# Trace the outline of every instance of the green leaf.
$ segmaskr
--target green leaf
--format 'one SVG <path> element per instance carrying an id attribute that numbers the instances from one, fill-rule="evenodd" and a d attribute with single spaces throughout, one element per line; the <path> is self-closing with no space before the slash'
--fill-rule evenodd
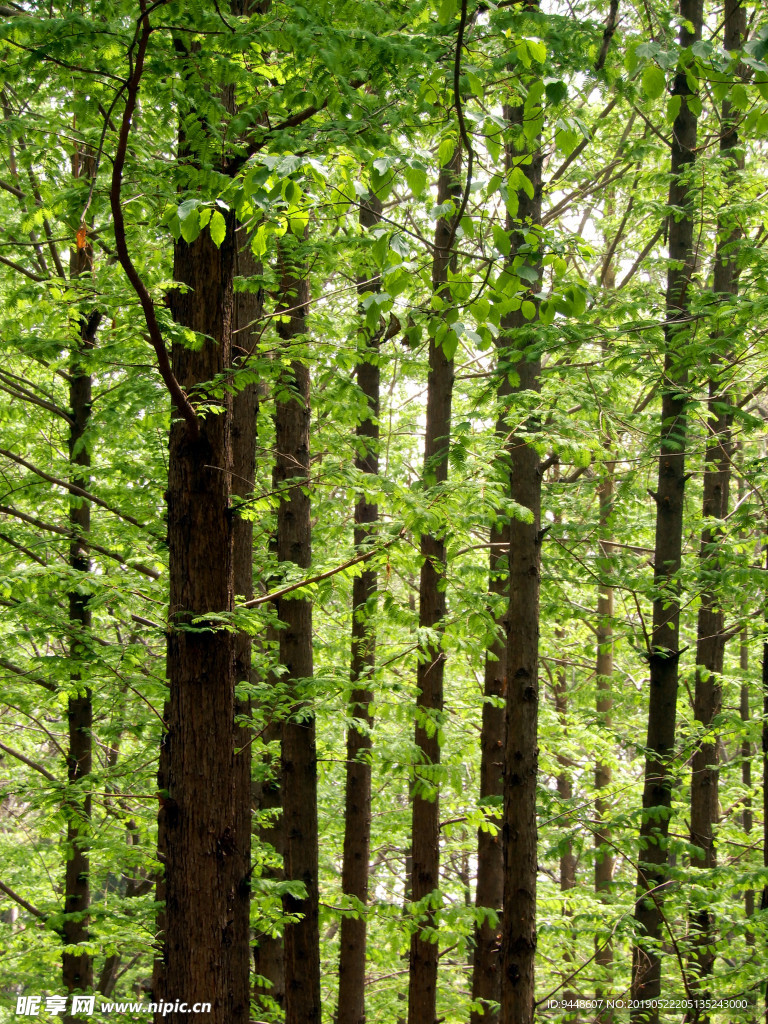
<path id="1" fill-rule="evenodd" d="M 666 86 L 666 77 L 663 71 L 657 65 L 647 65 L 644 70 L 642 76 L 642 89 L 645 95 L 652 99 L 660 97 L 664 91 Z"/>
<path id="2" fill-rule="evenodd" d="M 219 210 L 215 210 L 210 221 L 210 232 L 212 240 L 217 247 L 220 247 L 226 236 L 226 222 L 224 217 Z"/>
<path id="3" fill-rule="evenodd" d="M 666 119 L 668 124 L 673 124 L 679 114 L 682 103 L 682 99 L 680 95 L 673 95 L 667 100 Z"/>
<path id="4" fill-rule="evenodd" d="M 200 228 L 199 217 L 195 209 L 193 212 L 180 221 L 181 236 L 186 242 L 190 244 L 196 240 L 200 233 Z"/>
<path id="5" fill-rule="evenodd" d="M 499 251 L 505 256 L 509 255 L 511 245 L 509 236 L 505 230 L 498 224 L 494 224 L 492 230 L 494 244 Z"/>

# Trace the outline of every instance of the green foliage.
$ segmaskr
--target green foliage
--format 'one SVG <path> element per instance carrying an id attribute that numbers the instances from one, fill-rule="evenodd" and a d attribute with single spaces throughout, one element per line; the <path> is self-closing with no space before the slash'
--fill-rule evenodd
<path id="1" fill-rule="evenodd" d="M 679 67 L 696 87 L 703 139 L 718 140 L 724 100 L 737 112 L 746 166 L 734 187 L 729 162 L 708 142 L 694 171 L 701 223 L 687 347 L 690 480 L 686 492 L 686 548 L 678 582 L 684 596 L 683 655 L 666 914 L 681 957 L 663 948 L 665 996 L 683 997 L 691 914 L 708 907 L 717 921 L 715 989 L 725 997 L 754 992 L 762 977 L 753 951 L 764 935 L 764 912 L 746 919 L 742 900 L 767 882 L 756 846 L 762 591 L 759 548 L 763 520 L 766 261 L 763 196 L 768 29 L 758 24 L 742 54 L 727 54 L 714 39 L 679 52 L 669 9 L 654 3 L 655 38 L 632 9 L 623 17 L 600 74 L 594 72 L 608 6 L 539 12 L 501 4 L 474 11 L 458 82 L 474 162 L 447 289 L 435 295 L 430 275 L 435 221 L 457 211 L 436 201 L 435 179 L 461 142 L 452 88 L 458 4 L 279 4 L 242 16 L 200 0 L 158 9 L 123 179 L 127 246 L 153 298 L 165 339 L 194 347 L 207 341 L 174 325 L 165 304 L 173 285 L 172 242 L 193 243 L 204 231 L 221 248 L 232 218 L 261 266 L 237 287 L 267 296 L 241 367 L 194 393 L 198 409 L 213 412 L 255 379 L 261 386 L 255 492 L 232 511 L 254 523 L 254 569 L 262 593 L 289 586 L 315 603 L 315 677 L 301 685 L 301 708 L 280 678 L 271 605 L 197 619 L 190 628 L 244 628 L 255 637 L 254 682 L 240 687 L 251 700 L 256 775 L 263 783 L 280 760 L 266 725 L 276 719 L 313 714 L 318 722 L 325 1002 L 331 1020 L 340 916 L 363 917 L 369 928 L 368 1020 L 388 1023 L 402 1014 L 403 958 L 413 929 L 422 927 L 442 951 L 439 1017 L 464 1022 L 471 1006 L 467 974 L 475 923 L 497 911 L 472 905 L 477 830 L 497 831 L 498 799 L 478 799 L 483 664 L 502 609 L 487 589 L 490 528 L 531 519 L 502 489 L 498 422 L 537 446 L 545 470 L 541 638 L 539 992 L 543 998 L 575 970 L 579 993 L 626 989 L 638 845 L 652 574 L 655 475 L 663 369 L 666 248 L 668 137 L 683 100 L 667 88 Z M 167 401 L 131 290 L 117 268 L 108 187 L 136 14 L 129 4 L 104 0 L 79 9 L 28 3 L 0 26 L 3 83 L 2 300 L 0 566 L 1 730 L 0 882 L 29 905 L 2 898 L 3 997 L 59 991 L 63 866 L 67 857 L 67 700 L 88 686 L 94 694 L 93 816 L 82 821 L 91 849 L 91 941 L 97 977 L 108 955 L 121 958 L 115 999 L 148 990 L 155 926 L 157 759 L 165 694 Z M 367 907 L 339 891 L 352 580 L 367 565 L 378 572 L 379 594 L 366 619 L 375 635 L 371 900 Z M 717 869 L 696 870 L 686 825 L 690 753 L 705 737 L 690 706 L 697 611 L 704 589 L 714 589 L 728 616 L 723 712 L 713 727 L 723 751 Z M 287 395 L 282 368 L 295 359 L 311 366 L 313 563 L 309 573 L 276 565 L 270 542 L 279 495 L 273 490 L 274 402 Z M 731 414 L 738 448 L 733 499 L 713 564 L 699 565 L 701 477 L 712 380 Z M 457 361 L 449 485 L 439 486 L 420 472 L 428 343 Z M 441 887 L 420 907 L 406 899 L 406 866 L 411 794 L 433 797 L 440 787 Z M 447 659 L 446 709 L 419 722 L 442 739 L 441 766 L 414 763 L 415 664 L 426 641 L 439 641 Z M 367 413 L 354 373 L 363 341 L 381 337 L 380 474 L 373 480 L 356 469 L 354 429 Z M 446 536 L 448 618 L 441 636 L 417 631 L 419 539 L 426 532 Z M 505 146 L 518 143 L 504 110 L 515 103 L 526 111 L 522 140 L 545 136 L 545 225 L 541 231 L 518 218 L 530 153 L 505 161 Z M 287 345 L 277 339 L 279 258 L 285 251 L 312 269 L 309 332 Z M 74 451 L 89 453 L 87 498 L 67 493 L 69 380 L 76 365 L 94 379 L 91 421 Z M 519 309 L 527 324 L 513 339 L 521 358 L 543 355 L 542 393 L 497 401 L 498 381 L 520 378 L 496 357 L 502 317 Z M 281 899 L 293 884 L 274 880 L 275 850 L 256 842 L 252 886 L 253 930 L 279 934 L 285 922 Z M 614 588 L 612 715 L 596 711 L 596 594 Z M 714 248 L 738 221 L 747 239 L 733 250 L 740 269 L 739 296 L 712 295 Z M 360 490 L 381 509 L 368 563 L 353 563 L 352 508 Z M 89 572 L 70 566 L 70 510 L 90 503 Z M 612 768 L 604 799 L 610 843 L 596 843 L 594 765 Z M 68 594 L 87 596 L 94 626 L 73 650 Z M 609 470 L 615 482 L 608 547 L 601 543 L 596 485 Z M 83 223 L 94 254 L 87 274 L 70 274 L 69 255 Z M 609 894 L 591 890 L 593 863 L 608 854 L 618 859 Z M 77 351 L 78 323 L 99 310 L 96 348 Z M 560 891 L 560 859 L 568 849 L 578 858 L 578 887 Z M 375 193 L 384 203 L 384 219 L 363 231 L 357 211 Z M 611 938 L 616 967 L 594 966 L 594 942 Z M 560 677 L 567 687 L 567 709 L 555 707 Z M 716 1024 L 751 1016 L 723 1010 Z M 84 168 L 99 160 L 92 191 Z M 750 715 L 738 713 L 744 685 Z M 557 789 L 567 774 L 572 796 Z"/>

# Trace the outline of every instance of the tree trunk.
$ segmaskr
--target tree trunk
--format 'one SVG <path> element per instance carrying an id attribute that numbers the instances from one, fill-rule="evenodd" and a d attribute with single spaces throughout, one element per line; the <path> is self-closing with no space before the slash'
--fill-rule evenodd
<path id="1" fill-rule="evenodd" d="M 87 781 L 92 769 L 92 694 L 90 686 L 82 681 L 82 667 L 89 663 L 88 634 L 93 624 L 88 595 L 74 587 L 69 594 L 69 648 L 71 692 L 67 704 L 68 740 L 67 767 L 68 792 L 64 804 L 67 823 L 67 855 L 65 874 L 63 940 L 67 947 L 86 944 L 89 939 L 90 879 L 89 845 L 92 800 Z M 92 388 L 91 376 L 83 363 L 83 355 L 93 348 L 101 315 L 93 312 L 89 318 L 79 317 L 79 336 L 74 344 L 70 364 L 69 402 L 71 411 L 68 450 L 72 483 L 88 490 L 91 461 L 87 433 L 91 414 Z M 69 523 L 71 538 L 69 549 L 69 566 L 76 573 L 88 574 L 91 569 L 88 547 L 90 531 L 90 504 L 85 498 L 70 496 Z M 93 960 L 86 948 L 62 953 L 62 980 L 67 993 L 88 991 L 93 985 Z M 70 252 L 70 277 L 72 281 L 90 271 L 93 253 L 89 243 Z M 93 173 L 93 159 L 87 155 L 84 169 L 89 178 Z M 73 157 L 73 177 L 80 177 L 80 157 Z M 65 1020 L 74 1020 L 68 1013 Z"/>
<path id="2" fill-rule="evenodd" d="M 236 797 L 235 688 L 237 680 L 237 638 L 215 617 L 233 612 L 235 591 L 235 518 L 231 509 L 233 464 L 232 399 L 227 393 L 219 399 L 220 413 L 198 416 L 199 434 L 195 438 L 185 422 L 177 420 L 171 426 L 168 498 L 170 609 L 168 645 L 169 706 L 168 721 L 168 772 L 164 816 L 166 839 L 166 1000 L 212 1003 L 208 1024 L 235 1024 L 249 1019 L 249 945 L 236 941 L 239 897 L 232 869 L 247 841 L 237 831 L 244 826 Z M 174 254 L 174 279 L 187 285 L 187 291 L 173 290 L 170 308 L 177 322 L 208 337 L 196 351 L 175 342 L 172 351 L 173 373 L 186 394 L 231 368 L 235 242 L 232 218 L 228 218 L 226 237 L 218 250 L 205 230 L 194 243 L 177 242 Z M 172 1013 L 161 1019 L 177 1024 L 191 1020 L 190 1014 Z"/>
<path id="3" fill-rule="evenodd" d="M 597 697 L 596 701 L 597 721 L 599 733 L 610 729 L 612 724 L 613 638 L 614 588 L 606 582 L 601 582 L 598 590 L 596 639 L 597 645 L 596 674 Z M 595 808 L 596 826 L 594 836 L 595 855 L 594 884 L 597 898 L 605 901 L 612 885 L 615 861 L 610 831 L 604 822 L 610 807 L 602 792 L 611 785 L 612 774 L 610 764 L 598 757 L 595 767 Z M 608 460 L 605 464 L 599 487 L 599 542 L 600 548 L 599 571 L 604 580 L 610 574 L 612 546 L 610 540 L 612 532 L 610 525 L 614 495 L 614 463 Z M 596 987 L 596 999 L 606 999 L 611 993 L 609 980 L 613 959 L 612 941 L 601 936 L 595 936 L 595 963 L 601 970 Z M 599 1016 L 600 1024 L 609 1024 L 613 1017 L 612 1011 L 605 1009 Z"/>
<path id="4" fill-rule="evenodd" d="M 503 795 L 503 760 L 505 731 L 504 722 L 507 685 L 506 654 L 510 624 L 508 607 L 504 608 L 496 623 L 498 633 L 486 653 L 481 738 L 480 791 L 481 803 L 501 799 Z M 475 926 L 472 997 L 484 1008 L 472 1010 L 470 1024 L 497 1024 L 499 1011 L 490 1009 L 490 1004 L 500 1002 L 501 983 L 500 962 L 501 921 L 494 924 L 487 917 Z M 500 833 L 502 822 L 500 808 L 488 814 L 489 829 L 479 828 L 477 843 L 477 864 L 476 907 L 490 909 L 501 915 L 503 892 L 503 851 Z M 492 527 L 490 532 L 489 593 L 493 596 L 507 597 L 508 593 L 508 579 L 509 523 Z M 503 409 L 505 395 L 510 389 L 508 375 L 504 375 L 498 389 L 499 399 Z M 506 417 L 502 414 L 497 423 L 497 436 L 504 439 L 507 434 Z M 499 471 L 505 473 L 505 462 L 500 459 Z"/>
<path id="5" fill-rule="evenodd" d="M 690 858 L 693 868 L 710 869 L 716 866 L 714 830 L 718 815 L 719 787 L 718 736 L 712 732 L 713 722 L 722 709 L 721 677 L 725 651 L 724 616 L 721 599 L 722 584 L 718 572 L 721 528 L 717 525 L 702 528 L 699 557 L 702 592 L 697 625 L 696 673 L 694 711 L 695 719 L 706 732 L 693 752 L 691 782 L 691 843 L 702 850 L 702 855 Z M 714 376 L 710 381 L 702 513 L 705 519 L 723 520 L 727 514 L 733 450 L 729 414 L 724 410 L 729 401 Z M 738 287 L 738 272 L 735 249 L 741 237 L 741 228 L 731 215 L 719 217 L 713 288 L 716 298 L 735 295 Z M 692 924 L 697 968 L 696 993 L 701 1000 L 711 998 L 707 982 L 714 968 L 714 917 L 706 906 L 693 913 Z M 738 121 L 726 99 L 723 104 L 720 157 L 731 163 L 725 173 L 725 181 L 735 184 L 744 166 L 743 156 L 738 152 Z M 725 0 L 724 45 L 728 51 L 740 50 L 746 31 L 746 12 L 739 0 Z M 716 376 L 722 357 L 715 352 L 712 359 L 713 372 Z M 701 1024 L 708 1024 L 709 1014 L 700 1015 Z"/>
<path id="6" fill-rule="evenodd" d="M 352 609 L 351 693 L 348 712 L 351 719 L 360 721 L 361 729 L 351 723 L 347 735 L 345 811 L 345 826 L 341 892 L 367 904 L 371 826 L 371 781 L 370 752 L 372 745 L 371 730 L 373 726 L 371 676 L 375 666 L 375 637 L 370 619 L 372 602 L 377 590 L 377 572 L 366 565 L 362 573 L 353 580 Z M 337 1024 L 365 1024 L 366 922 L 365 917 L 345 914 L 341 922 Z M 380 369 L 378 358 L 380 331 L 371 337 L 363 330 L 360 337 L 361 355 L 356 370 L 358 384 L 366 399 L 368 415 L 356 428 L 357 448 L 354 466 L 359 472 L 376 476 L 378 471 Z M 356 502 L 354 540 L 357 550 L 369 542 L 378 519 L 378 507 L 361 491 Z M 369 229 L 380 221 L 381 201 L 373 198 L 360 206 L 360 226 Z M 368 284 L 363 277 L 358 284 L 359 293 L 379 289 L 379 279 Z"/>
<path id="7" fill-rule="evenodd" d="M 659 888 L 665 881 L 673 780 L 670 763 L 674 749 L 678 679 L 680 606 L 678 574 L 681 566 L 685 469 L 687 368 L 681 351 L 688 339 L 689 286 L 695 266 L 693 188 L 690 176 L 696 157 L 697 117 L 685 101 L 691 93 L 684 69 L 677 69 L 673 92 L 683 100 L 673 130 L 669 207 L 681 212 L 669 217 L 669 266 L 666 299 L 665 352 L 656 507 L 653 616 L 651 646 L 649 653 L 650 683 L 647 744 L 635 920 L 639 929 L 633 949 L 632 998 L 638 1001 L 658 998 L 661 990 L 661 962 L 659 951 L 662 927 L 662 894 Z M 701 36 L 702 0 L 680 0 L 680 49 L 688 48 Z M 631 1012 L 631 1021 L 657 1024 L 659 1009 L 642 1007 Z"/>
<path id="8" fill-rule="evenodd" d="M 303 883 L 305 895 L 287 895 L 284 899 L 284 911 L 300 919 L 285 926 L 285 1024 L 321 1024 L 320 992 L 316 727 L 309 686 L 313 673 L 312 627 L 312 605 L 305 597 L 288 597 L 277 600 L 277 616 L 283 625 L 280 631 L 280 661 L 286 672 L 281 681 L 288 686 L 293 703 L 282 730 L 282 776 L 285 880 Z M 307 365 L 292 355 L 289 373 L 281 383 L 283 391 L 290 389 L 292 397 L 276 401 L 276 484 L 279 491 L 277 554 L 279 563 L 293 563 L 307 570 L 311 563 L 310 499 L 308 495 L 310 456 L 310 379 Z M 281 252 L 281 308 L 290 310 L 289 321 L 278 328 L 282 340 L 288 344 L 305 333 L 309 288 L 302 270 L 292 264 L 295 255 L 285 245 Z"/>
<path id="9" fill-rule="evenodd" d="M 574 961 L 573 951 L 575 936 L 568 919 L 572 917 L 572 911 L 568 902 L 568 895 L 576 886 L 576 858 L 574 854 L 572 841 L 569 837 L 561 845 L 559 861 L 560 889 L 563 899 L 563 914 L 567 927 L 566 947 L 563 956 L 563 969 L 566 976 L 572 974 Z M 556 667 L 554 695 L 556 712 L 561 736 L 566 737 L 568 729 L 568 698 L 566 665 L 560 661 Z M 573 798 L 573 786 L 567 759 L 558 754 L 558 761 L 560 768 L 556 782 L 558 795 L 562 803 L 570 803 Z M 561 997 L 568 1003 L 572 1003 L 578 995 L 565 983 Z M 573 828 L 574 822 L 570 814 L 564 814 L 560 821 L 560 825 L 569 831 Z M 555 631 L 556 642 L 561 649 L 565 639 L 565 631 L 558 627 Z M 573 1023 L 578 1020 L 578 1012 L 571 1010 L 563 1019 Z M 556 519 L 561 520 L 559 514 Z"/>
<path id="10" fill-rule="evenodd" d="M 439 732 L 442 726 L 443 686 L 445 656 L 439 640 L 420 649 L 417 673 L 417 697 L 415 742 L 420 762 L 415 766 L 412 800 L 412 901 L 421 905 L 410 944 L 408 1024 L 433 1024 L 436 1017 L 438 946 L 423 934 L 422 927 L 433 927 L 439 898 L 439 777 L 440 747 Z M 453 358 L 449 359 L 432 337 L 430 341 L 424 457 L 424 478 L 426 486 L 440 486 L 447 481 L 453 383 Z M 435 630 L 441 636 L 446 609 L 446 597 L 443 582 L 446 566 L 446 556 L 444 532 L 421 536 L 420 549 L 422 561 L 419 596 L 419 628 Z M 447 285 L 448 271 L 453 259 L 449 247 L 452 234 L 452 221 L 450 217 L 438 219 L 436 230 L 432 277 L 433 292 L 450 302 Z M 458 205 L 461 152 L 458 148 L 449 164 L 441 169 L 438 184 L 438 205 L 451 201 Z"/>
<path id="11" fill-rule="evenodd" d="M 761 676 L 763 704 L 763 718 L 761 736 L 762 763 L 763 813 L 763 862 L 764 868 L 768 869 L 768 642 L 764 642 L 762 653 L 762 672 Z M 768 882 L 762 888 L 760 904 L 760 911 L 768 910 Z M 765 1020 L 768 1024 L 768 980 L 764 986 L 765 1005 Z M 768 571 L 768 550 L 766 556 L 766 571 Z"/>
<path id="12" fill-rule="evenodd" d="M 500 377 L 511 376 L 516 382 L 510 390 L 520 406 L 534 399 L 527 422 L 513 431 L 508 444 L 509 497 L 531 513 L 531 523 L 515 519 L 510 526 L 509 569 L 509 630 L 507 648 L 507 683 L 503 837 L 504 859 L 501 1016 L 502 1024 L 532 1024 L 534 1017 L 534 963 L 536 948 L 537 827 L 536 798 L 538 763 L 538 653 L 539 625 L 541 476 L 538 449 L 525 438 L 539 429 L 534 397 L 540 390 L 541 356 L 525 350 L 534 340 L 535 329 L 518 309 L 502 317 L 498 370 Z M 506 227 L 511 237 L 510 270 L 514 274 L 514 259 L 529 232 L 541 224 L 542 182 L 542 155 L 539 135 L 531 143 L 507 144 L 506 157 L 508 168 L 519 165 L 530 183 L 532 195 L 520 190 L 517 218 L 508 214 Z M 529 299 L 535 304 L 541 278 L 540 254 L 535 251 L 524 257 L 530 271 L 535 274 L 536 283 L 531 285 Z M 527 113 L 519 106 L 504 110 L 511 127 L 522 128 Z"/>

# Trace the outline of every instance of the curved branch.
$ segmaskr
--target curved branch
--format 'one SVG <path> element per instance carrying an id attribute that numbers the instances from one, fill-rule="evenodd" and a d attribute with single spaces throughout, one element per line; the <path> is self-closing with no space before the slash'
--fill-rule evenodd
<path id="1" fill-rule="evenodd" d="M 199 423 L 194 409 L 174 375 L 157 318 L 154 303 L 130 257 L 127 246 L 125 224 L 121 203 L 122 172 L 124 168 L 132 117 L 135 111 L 149 38 L 152 31 L 145 5 L 142 3 L 142 13 L 137 30 L 136 53 L 126 91 L 126 100 L 121 123 L 113 166 L 110 190 L 110 202 L 114 225 L 117 258 L 136 294 L 141 304 L 151 343 L 155 351 L 161 376 L 176 408 L 186 422 L 189 433 L 195 440 L 199 435 Z"/>
<path id="2" fill-rule="evenodd" d="M 453 220 L 448 240 L 445 249 L 450 252 L 455 238 L 456 232 L 467 207 L 472 183 L 474 155 L 466 127 L 460 93 L 461 55 L 464 43 L 464 36 L 467 20 L 467 0 L 462 0 L 453 71 L 454 101 L 461 139 L 467 154 L 467 168 L 466 179 L 461 202 L 458 210 Z"/>

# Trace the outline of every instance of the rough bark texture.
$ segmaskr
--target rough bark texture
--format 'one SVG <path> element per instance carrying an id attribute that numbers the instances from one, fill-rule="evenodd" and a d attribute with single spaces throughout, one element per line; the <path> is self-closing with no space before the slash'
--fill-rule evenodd
<path id="1" fill-rule="evenodd" d="M 723 670 L 725 643 L 721 585 L 718 571 L 720 526 L 704 525 L 700 542 L 699 561 L 702 592 L 697 624 L 696 671 L 694 710 L 695 720 L 707 731 L 693 752 L 691 782 L 691 843 L 702 850 L 702 856 L 690 858 L 692 866 L 708 870 L 716 865 L 714 830 L 718 815 L 719 786 L 718 737 L 713 731 L 713 722 L 722 709 L 721 675 Z M 730 416 L 724 409 L 730 397 L 722 392 L 716 377 L 720 358 L 716 352 L 712 360 L 713 376 L 710 381 L 702 513 L 705 519 L 723 520 L 727 514 L 733 450 Z M 731 214 L 719 217 L 713 288 L 716 296 L 735 296 L 738 286 L 738 273 L 735 249 L 741 237 L 741 230 Z M 693 913 L 691 922 L 695 947 L 697 997 L 710 998 L 707 980 L 714 968 L 714 916 L 706 906 Z M 744 168 L 743 156 L 738 153 L 737 123 L 729 103 L 723 102 L 720 158 L 729 162 L 724 179 L 731 182 Z M 746 11 L 738 0 L 726 0 L 724 34 L 725 48 L 731 51 L 740 49 L 746 31 Z M 710 1015 L 703 1013 L 700 1018 L 702 1024 L 707 1024 Z"/>
<path id="2" fill-rule="evenodd" d="M 373 725 L 371 679 L 375 664 L 375 638 L 370 620 L 370 602 L 376 594 L 377 578 L 375 570 L 367 567 L 353 582 L 352 603 L 353 613 L 350 679 L 352 686 L 348 711 L 351 719 L 359 721 L 361 726 L 350 725 L 347 735 L 345 809 L 345 825 L 342 872 L 342 892 L 366 905 L 368 897 L 371 817 L 371 770 L 369 756 L 372 744 L 371 731 Z M 365 917 L 344 915 L 341 922 L 337 1024 L 365 1024 L 366 923 Z M 375 476 L 378 472 L 380 370 L 378 361 L 379 331 L 371 339 L 364 330 L 360 337 L 361 354 L 356 369 L 357 382 L 366 399 L 368 415 L 356 428 L 357 446 L 355 466 L 359 472 Z M 359 493 L 354 512 L 354 541 L 357 549 L 371 540 L 371 532 L 378 519 L 378 507 L 363 493 Z M 380 221 L 381 202 L 374 199 L 360 206 L 360 223 L 362 228 L 371 228 Z M 363 279 L 358 286 L 360 293 L 378 289 L 378 280 L 367 284 Z"/>
<path id="3" fill-rule="evenodd" d="M 284 937 L 285 957 L 285 1024 L 319 1024 L 321 1018 L 318 903 L 318 848 L 316 740 L 315 717 L 306 688 L 313 674 L 312 633 L 312 607 L 309 599 L 288 597 L 277 601 L 278 618 L 283 625 L 280 631 L 280 661 L 285 671 L 282 681 L 289 686 L 293 706 L 282 730 L 282 770 L 285 879 L 304 884 L 305 897 L 287 895 L 283 900 L 286 913 L 301 915 L 297 922 L 286 924 Z M 307 570 L 311 563 L 310 499 L 308 494 L 310 447 L 310 380 L 308 366 L 297 358 L 291 358 L 290 372 L 280 385 L 292 395 L 276 401 L 276 484 L 280 494 L 277 535 L 278 563 L 290 562 Z M 291 263 L 291 252 L 281 251 L 283 267 L 281 283 L 282 309 L 291 310 L 289 322 L 280 324 L 278 331 L 286 344 L 305 332 L 309 293 L 307 279 Z"/>
<path id="4" fill-rule="evenodd" d="M 412 803 L 412 871 L 411 894 L 413 903 L 425 902 L 418 916 L 418 926 L 432 926 L 439 897 L 439 773 L 440 751 L 439 732 L 443 707 L 444 654 L 438 642 L 420 649 L 417 673 L 417 702 L 415 740 L 419 761 L 415 767 Z M 427 486 L 438 486 L 447 482 L 453 384 L 453 362 L 430 338 L 424 458 L 424 479 Z M 410 939 L 408 1024 L 433 1024 L 436 1016 L 438 945 L 422 936 L 421 927 L 417 927 Z M 445 591 L 442 585 L 446 564 L 445 538 L 442 532 L 434 535 L 424 534 L 419 545 L 422 562 L 419 593 L 419 627 L 441 631 L 446 609 Z M 432 276 L 433 292 L 444 295 L 447 302 L 446 283 L 453 256 L 447 248 L 451 237 L 451 218 L 442 218 L 437 221 Z M 457 205 L 460 186 L 457 178 L 461 156 L 458 148 L 449 165 L 441 169 L 438 184 L 438 205 L 452 199 Z"/>
<path id="5" fill-rule="evenodd" d="M 166 999 L 212 1003 L 208 1024 L 243 1022 L 249 1020 L 249 946 L 236 942 L 239 895 L 232 868 L 246 842 L 237 832 L 243 817 L 237 812 L 235 738 L 236 637 L 214 617 L 233 611 L 235 591 L 234 516 L 232 512 L 232 397 L 224 394 L 219 415 L 199 416 L 199 437 L 192 438 L 185 422 L 176 421 L 171 426 L 168 498 L 170 601 L 168 648 L 169 702 L 167 795 L 163 803 L 166 841 Z M 174 251 L 174 278 L 189 288 L 172 292 L 171 309 L 176 321 L 208 337 L 197 351 L 175 343 L 172 352 L 173 373 L 186 394 L 230 368 L 232 353 L 233 284 L 235 248 L 232 221 L 218 250 L 206 231 L 192 245 L 180 240 Z M 162 1019 L 177 1024 L 205 1016 L 173 1013 Z"/>
<path id="6" fill-rule="evenodd" d="M 695 161 L 698 120 L 685 101 L 690 92 L 684 71 L 679 69 L 675 76 L 673 93 L 682 97 L 680 112 L 673 123 L 669 207 L 683 212 L 669 217 L 669 265 L 666 299 L 665 352 L 658 475 L 654 559 L 654 598 L 651 646 L 648 655 L 650 674 L 647 751 L 645 770 L 636 909 L 637 936 L 633 949 L 631 998 L 638 1001 L 657 998 L 661 990 L 661 964 L 659 949 L 663 923 L 661 886 L 666 878 L 667 846 L 673 781 L 670 763 L 674 750 L 678 679 L 680 606 L 678 575 L 681 564 L 685 467 L 687 371 L 679 350 L 688 336 L 688 289 L 695 267 L 693 189 L 690 175 Z M 688 48 L 701 36 L 702 0 L 680 0 L 680 48 Z M 632 1011 L 631 1021 L 657 1024 L 658 1008 L 644 1006 Z"/>
<path id="7" fill-rule="evenodd" d="M 613 630 L 614 596 L 613 587 L 602 582 L 598 590 L 596 640 L 597 644 L 596 675 L 597 696 L 596 700 L 597 722 L 600 731 L 611 729 L 612 722 Z M 594 838 L 596 853 L 594 871 L 594 886 L 598 898 L 605 900 L 612 886 L 615 860 L 610 830 L 604 822 L 610 806 L 601 793 L 611 784 L 611 765 L 598 758 L 595 767 L 595 813 L 596 823 Z M 612 549 L 610 521 L 614 492 L 614 463 L 606 462 L 599 488 L 600 518 L 600 574 L 607 576 L 610 572 L 610 562 Z M 595 940 L 595 964 L 602 969 L 596 988 L 596 999 L 607 998 L 611 993 L 608 979 L 613 960 L 612 942 L 599 935 Z M 612 1011 L 605 1009 L 599 1017 L 601 1024 L 608 1024 L 613 1018 Z"/>
<path id="8" fill-rule="evenodd" d="M 92 734 L 93 714 L 91 689 L 82 679 L 81 665 L 87 665 L 89 658 L 87 635 L 93 624 L 88 595 L 73 589 L 69 594 L 69 647 L 71 692 L 67 704 L 68 738 L 67 767 L 68 792 L 65 800 L 68 854 L 65 867 L 64 911 L 66 915 L 62 928 L 63 941 L 67 947 L 86 943 L 89 937 L 90 877 L 89 850 L 91 807 L 91 795 L 87 788 L 92 766 Z M 91 378 L 83 363 L 82 354 L 93 348 L 100 317 L 97 312 L 79 319 L 79 335 L 73 347 L 70 370 L 70 391 L 69 400 L 72 420 L 67 440 L 72 483 L 88 490 L 90 459 L 87 434 L 91 412 L 92 392 Z M 70 497 L 69 524 L 72 536 L 69 548 L 69 566 L 74 572 L 88 574 L 91 568 L 88 547 L 90 528 L 90 503 L 82 498 Z M 93 960 L 85 950 L 65 951 L 62 955 L 62 979 L 67 993 L 89 990 L 93 984 Z M 89 271 L 93 254 L 88 244 L 70 253 L 70 276 L 72 280 Z M 75 177 L 79 176 L 79 161 L 75 158 Z"/>
<path id="9" fill-rule="evenodd" d="M 486 653 L 481 738 L 480 801 L 501 800 L 503 793 L 503 766 L 505 706 L 507 686 L 506 653 L 510 624 L 508 613 L 508 570 L 509 524 L 490 529 L 489 594 L 506 599 L 504 609 L 497 620 L 498 634 Z M 473 966 L 473 1000 L 482 1001 L 483 1011 L 472 1010 L 470 1024 L 497 1024 L 498 1010 L 490 1010 L 490 1003 L 499 1003 L 501 987 L 500 963 L 501 921 L 494 925 L 486 917 L 475 929 L 475 944 Z M 502 823 L 501 815 L 498 809 L 488 816 L 494 830 L 478 829 L 477 861 L 476 906 L 490 909 L 501 915 L 503 893 L 503 851 L 500 832 Z M 510 390 L 509 378 L 505 376 L 498 388 L 500 403 L 504 407 Z M 506 417 L 502 415 L 497 424 L 497 434 L 501 439 L 507 436 Z M 501 460 L 500 472 L 506 473 L 506 460 Z"/>
<path id="10" fill-rule="evenodd" d="M 539 691 L 538 672 L 541 483 L 540 462 L 537 450 L 525 437 L 539 428 L 534 405 L 523 413 L 540 389 L 541 356 L 525 349 L 535 337 L 520 309 L 503 316 L 498 370 L 500 377 L 512 375 L 508 429 L 513 428 L 508 447 L 510 498 L 530 511 L 532 522 L 512 521 L 510 529 L 509 566 L 509 630 L 507 648 L 507 683 L 503 837 L 504 857 L 504 893 L 503 900 L 501 1020 L 504 1024 L 532 1024 L 534 1017 L 534 961 L 536 949 L 537 820 L 536 795 L 538 764 L 537 736 Z M 514 220 L 508 213 L 507 226 L 511 239 L 511 262 L 530 230 L 541 224 L 542 182 L 542 155 L 537 138 L 529 148 L 521 138 L 519 144 L 509 143 L 506 156 L 508 167 L 520 165 L 531 185 L 532 197 L 520 190 L 518 214 Z M 520 106 L 505 110 L 510 126 L 520 131 L 526 115 Z M 526 262 L 540 280 L 541 270 L 537 252 L 527 255 Z M 538 284 L 530 286 L 531 297 L 539 290 Z"/>

